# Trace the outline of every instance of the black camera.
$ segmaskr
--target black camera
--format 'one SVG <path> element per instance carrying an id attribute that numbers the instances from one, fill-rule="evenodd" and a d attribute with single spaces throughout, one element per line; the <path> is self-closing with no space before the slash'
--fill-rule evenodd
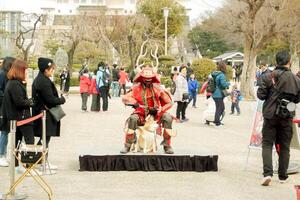
<path id="1" fill-rule="evenodd" d="M 295 116 L 296 104 L 293 102 L 286 99 L 278 99 L 277 104 L 276 110 L 275 114 L 280 117 L 285 118 L 293 118 Z"/>

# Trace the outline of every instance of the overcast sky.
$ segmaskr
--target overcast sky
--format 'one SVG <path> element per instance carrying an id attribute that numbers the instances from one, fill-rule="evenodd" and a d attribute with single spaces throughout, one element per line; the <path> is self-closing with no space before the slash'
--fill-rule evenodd
<path id="1" fill-rule="evenodd" d="M 205 15 L 206 11 L 214 11 L 219 8 L 222 7 L 224 0 L 191 0 L 191 9 L 192 7 L 191 14 L 191 22 L 194 24 L 197 19 L 201 16 Z"/>
<path id="2" fill-rule="evenodd" d="M 198 16 L 205 15 L 206 10 L 207 11 L 213 11 L 221 7 L 224 0 L 191 0 L 190 8 L 191 7 L 192 8 L 191 13 L 191 22 L 196 22 L 194 21 L 200 17 Z M 33 11 L 39 8 L 42 1 L 38 0 L 0 0 L 0 10 L 4 7 L 8 8 L 12 10 L 17 9 L 21 9 L 28 12 Z"/>

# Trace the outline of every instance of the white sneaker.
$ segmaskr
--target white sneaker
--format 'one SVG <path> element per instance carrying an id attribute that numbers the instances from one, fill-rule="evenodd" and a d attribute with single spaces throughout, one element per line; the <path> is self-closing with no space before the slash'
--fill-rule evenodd
<path id="1" fill-rule="evenodd" d="M 17 166 L 19 167 L 15 167 L 15 170 L 17 174 L 21 174 L 25 173 L 26 169 L 22 166 Z"/>
<path id="2" fill-rule="evenodd" d="M 6 158 L 0 158 L 0 167 L 8 167 L 9 165 L 9 164 Z"/>
<path id="3" fill-rule="evenodd" d="M 282 184 L 286 183 L 287 179 L 283 180 L 280 180 L 279 178 L 279 183 Z"/>
<path id="4" fill-rule="evenodd" d="M 46 163 L 46 169 L 47 171 L 50 167 L 50 170 L 58 170 L 58 166 L 54 165 L 50 163 L 49 162 L 49 166 L 48 163 Z M 43 169 L 43 165 L 41 164 L 39 168 L 40 168 L 41 171 Z"/>
<path id="5" fill-rule="evenodd" d="M 272 178 L 271 176 L 267 176 L 263 178 L 262 181 L 261 185 L 264 186 L 269 186 L 270 182 L 271 182 Z"/>

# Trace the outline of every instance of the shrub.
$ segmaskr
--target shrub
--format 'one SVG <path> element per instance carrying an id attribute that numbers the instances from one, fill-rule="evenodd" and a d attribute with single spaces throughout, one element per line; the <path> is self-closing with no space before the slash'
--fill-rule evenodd
<path id="1" fill-rule="evenodd" d="M 211 59 L 205 58 L 201 58 L 203 59 L 197 59 L 193 60 L 192 64 L 192 68 L 195 74 L 196 79 L 201 82 L 204 82 L 207 78 L 210 73 L 215 70 L 216 70 L 216 63 L 214 63 Z"/>
<path id="2" fill-rule="evenodd" d="M 232 79 L 232 73 L 233 69 L 232 71 L 232 66 L 228 65 L 227 66 L 226 71 L 227 69 L 226 76 L 227 81 L 233 80 Z"/>
<path id="3" fill-rule="evenodd" d="M 172 83 L 172 81 L 170 77 L 162 76 L 160 79 L 162 86 L 163 84 L 166 88 L 171 87 Z"/>
<path id="4" fill-rule="evenodd" d="M 167 55 L 162 55 L 158 58 L 160 65 L 159 69 L 164 75 L 165 76 L 170 76 L 171 74 L 171 67 L 176 65 L 176 59 L 174 57 Z"/>

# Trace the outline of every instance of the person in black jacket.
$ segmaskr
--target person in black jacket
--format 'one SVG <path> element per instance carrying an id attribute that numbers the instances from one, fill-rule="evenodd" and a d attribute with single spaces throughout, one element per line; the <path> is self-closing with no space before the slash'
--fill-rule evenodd
<path id="1" fill-rule="evenodd" d="M 13 63 L 11 68 L 7 74 L 8 80 L 5 90 L 3 102 L 3 117 L 10 121 L 13 120 L 19 121 L 27 119 L 31 117 L 30 107 L 34 104 L 32 99 L 28 99 L 26 90 L 25 81 L 25 71 L 28 67 L 27 62 L 20 60 L 15 60 Z M 29 123 L 24 125 L 16 127 L 16 138 L 15 142 L 16 146 L 22 141 L 23 136 L 26 144 L 34 144 L 34 135 L 32 123 Z"/>
<path id="2" fill-rule="evenodd" d="M 3 63 L 1 68 L 0 69 L 0 114 L 2 117 L 1 125 L 0 130 L 1 130 L 0 139 L 0 167 L 7 167 L 8 165 L 8 163 L 6 157 L 7 148 L 8 138 L 8 134 L 9 130 L 8 123 L 7 119 L 5 120 L 2 115 L 2 104 L 4 96 L 4 93 L 7 81 L 8 81 L 7 77 L 7 73 L 11 67 L 13 62 L 14 62 L 15 58 L 11 57 L 7 57 L 3 59 Z"/>
<path id="3" fill-rule="evenodd" d="M 269 72 L 263 76 L 257 92 L 257 95 L 260 100 L 264 100 L 263 111 L 264 122 L 262 132 L 263 136 L 262 147 L 262 152 L 264 177 L 262 181 L 262 186 L 268 186 L 271 181 L 271 177 L 273 176 L 272 155 L 272 149 L 274 144 L 276 144 L 279 156 L 279 166 L 278 171 L 279 181 L 283 184 L 288 177 L 287 172 L 289 164 L 289 157 L 290 145 L 292 137 L 292 120 L 294 113 L 292 108 L 294 104 L 300 102 L 300 79 L 290 71 L 291 61 L 290 63 L 291 58 L 288 52 L 284 51 L 277 53 L 276 58 L 277 66 L 273 72 Z"/>
<path id="4" fill-rule="evenodd" d="M 54 84 L 50 79 L 54 71 L 55 64 L 54 64 L 53 60 L 46 58 L 39 58 L 38 61 L 39 72 L 37 76 L 34 80 L 32 86 L 32 96 L 35 100 L 35 104 L 33 108 L 33 115 L 39 115 L 43 110 L 47 110 L 46 113 L 46 145 L 48 146 L 51 136 L 58 137 L 60 136 L 60 125 L 61 125 L 60 121 L 57 122 L 51 115 L 48 109 L 65 103 L 65 99 L 63 96 L 59 97 L 57 90 Z M 42 130 L 42 120 L 35 120 L 35 125 L 34 127 L 36 136 L 40 137 L 39 145 L 41 144 Z M 57 167 L 51 167 L 53 169 Z"/>
<path id="5" fill-rule="evenodd" d="M 119 67 L 115 64 L 113 64 L 112 75 L 112 82 L 111 86 L 112 92 L 112 97 L 118 97 L 119 95 L 119 77 L 120 79 L 119 73 L 119 69 L 116 67 Z"/>

